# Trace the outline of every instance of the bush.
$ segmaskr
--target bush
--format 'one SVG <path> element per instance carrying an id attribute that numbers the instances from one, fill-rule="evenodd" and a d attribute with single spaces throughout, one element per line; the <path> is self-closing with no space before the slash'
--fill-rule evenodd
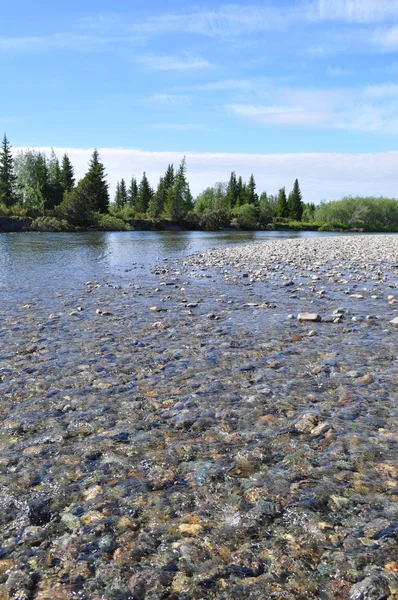
<path id="1" fill-rule="evenodd" d="M 255 229 L 258 224 L 259 214 L 258 208 L 251 204 L 244 204 L 243 206 L 237 207 L 233 209 L 232 214 L 239 226 L 245 229 Z"/>
<path id="2" fill-rule="evenodd" d="M 71 226 L 67 221 L 58 219 L 54 217 L 39 217 L 32 221 L 31 228 L 33 231 L 42 232 L 51 232 L 74 231 L 74 227 Z"/>
<path id="3" fill-rule="evenodd" d="M 125 231 L 129 229 L 129 228 L 124 221 L 118 218 L 108 214 L 97 214 L 97 221 L 96 225 L 100 228 L 106 231 Z"/>

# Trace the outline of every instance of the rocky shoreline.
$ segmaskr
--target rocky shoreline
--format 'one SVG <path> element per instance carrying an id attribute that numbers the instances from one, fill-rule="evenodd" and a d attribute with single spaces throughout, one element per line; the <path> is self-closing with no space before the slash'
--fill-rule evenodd
<path id="1" fill-rule="evenodd" d="M 146 277 L 132 269 L 129 286 L 100 278 L 76 289 L 60 287 L 49 298 L 42 294 L 3 304 L 0 358 L 0 482 L 0 599 L 41 600 L 231 599 L 235 598 L 384 600 L 398 598 L 398 500 L 397 433 L 398 329 L 393 323 L 398 314 L 398 236 L 381 235 L 275 241 L 196 254 L 181 263 L 164 260 Z M 297 318 L 305 313 L 317 318 Z"/>

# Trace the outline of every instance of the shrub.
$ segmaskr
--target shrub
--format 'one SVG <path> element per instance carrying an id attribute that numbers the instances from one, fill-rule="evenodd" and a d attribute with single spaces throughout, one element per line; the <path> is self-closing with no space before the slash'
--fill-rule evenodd
<path id="1" fill-rule="evenodd" d="M 108 214 L 97 214 L 97 226 L 106 231 L 125 231 L 129 229 L 125 222 L 118 218 Z"/>
<path id="2" fill-rule="evenodd" d="M 232 212 L 233 217 L 235 218 L 239 226 L 245 229 L 254 229 L 258 225 L 259 213 L 258 208 L 251 204 L 244 204 L 244 205 L 234 208 Z"/>
<path id="3" fill-rule="evenodd" d="M 67 221 L 55 218 L 56 217 L 39 217 L 32 221 L 31 228 L 33 231 L 42 232 L 52 232 L 73 231 L 74 229 Z"/>

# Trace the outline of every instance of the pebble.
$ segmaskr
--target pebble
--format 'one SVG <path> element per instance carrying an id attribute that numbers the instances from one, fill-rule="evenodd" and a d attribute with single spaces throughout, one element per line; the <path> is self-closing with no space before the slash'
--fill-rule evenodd
<path id="1" fill-rule="evenodd" d="M 315 313 L 311 313 L 307 312 L 308 313 L 299 313 L 296 320 L 305 322 L 307 321 L 310 322 L 319 322 L 323 319 L 322 318 L 319 314 Z"/>

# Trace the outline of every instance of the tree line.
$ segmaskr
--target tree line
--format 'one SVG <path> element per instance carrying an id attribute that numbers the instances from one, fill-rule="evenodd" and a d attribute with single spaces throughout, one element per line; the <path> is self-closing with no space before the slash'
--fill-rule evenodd
<path id="1" fill-rule="evenodd" d="M 92 153 L 86 174 L 76 182 L 74 168 L 67 154 L 59 161 L 53 150 L 50 155 L 31 149 L 19 152 L 14 159 L 6 134 L 0 150 L 0 207 L 3 214 L 29 216 L 44 228 L 66 230 L 91 226 L 113 229 L 125 229 L 128 223 L 138 219 L 182 221 L 194 228 L 215 230 L 233 225 L 248 229 L 278 225 L 311 226 L 360 227 L 367 229 L 385 229 L 398 227 L 398 203 L 395 199 L 377 198 L 344 198 L 340 201 L 324 202 L 317 206 L 303 201 L 298 179 L 294 181 L 292 190 L 287 194 L 284 186 L 276 194 L 258 193 L 254 175 L 246 182 L 233 171 L 230 175 L 228 182 L 219 182 L 205 189 L 194 200 L 186 175 L 186 162 L 184 157 L 177 169 L 170 163 L 154 189 L 144 172 L 139 182 L 133 174 L 128 184 L 123 178 L 117 183 L 115 195 L 111 202 L 105 168 L 96 149 Z"/>

